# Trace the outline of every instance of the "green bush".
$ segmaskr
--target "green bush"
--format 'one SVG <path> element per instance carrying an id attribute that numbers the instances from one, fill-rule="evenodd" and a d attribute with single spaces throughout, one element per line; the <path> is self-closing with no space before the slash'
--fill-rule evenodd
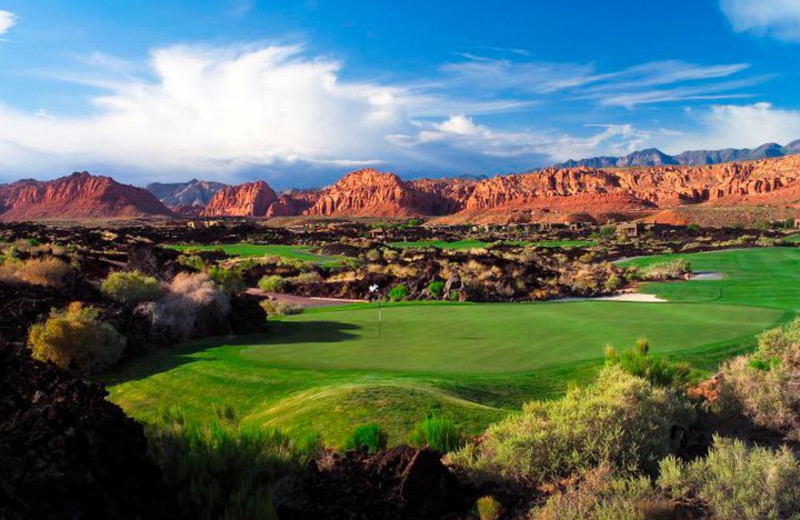
<path id="1" fill-rule="evenodd" d="M 287 282 L 280 276 L 276 275 L 269 275 L 261 278 L 258 283 L 258 287 L 263 291 L 268 292 L 281 292 L 287 286 Z"/>
<path id="2" fill-rule="evenodd" d="M 502 513 L 502 505 L 492 496 L 485 496 L 478 499 L 476 503 L 476 510 L 479 520 L 499 520 Z"/>
<path id="3" fill-rule="evenodd" d="M 302 467 L 318 453 L 320 448 L 318 439 L 312 438 L 294 440 L 278 431 L 261 428 L 242 428 L 235 426 L 234 421 L 216 419 L 205 425 L 188 425 L 180 408 L 163 412 L 156 425 L 149 427 L 148 438 L 151 455 L 162 470 L 162 483 L 174 494 L 177 504 L 175 520 L 196 520 L 276 518 L 271 501 L 273 485 L 284 476 L 302 471 Z"/>
<path id="4" fill-rule="evenodd" d="M 689 261 L 681 258 L 678 258 L 670 261 L 656 263 L 646 266 L 642 271 L 642 276 L 647 279 L 652 280 L 663 280 L 678 279 L 691 272 L 691 265 Z"/>
<path id="5" fill-rule="evenodd" d="M 159 282 L 154 278 L 146 275 L 138 271 L 126 271 L 122 272 L 112 272 L 101 282 L 101 290 L 102 294 L 111 299 L 130 305 L 137 305 L 141 303 L 155 301 L 160 297 L 163 291 Z"/>
<path id="6" fill-rule="evenodd" d="M 387 442 L 387 434 L 382 429 L 380 425 L 376 423 L 366 424 L 368 425 L 357 426 L 345 442 L 344 447 L 345 450 L 354 450 L 366 447 L 370 453 L 375 453 L 381 449 L 385 449 Z"/>
<path id="7" fill-rule="evenodd" d="M 776 451 L 761 447 L 748 448 L 742 441 L 715 437 L 714 444 L 707 457 L 686 463 L 671 456 L 662 461 L 658 485 L 668 491 L 676 499 L 698 497 L 711 507 L 715 518 L 730 520 L 766 519 L 771 520 L 800 519 L 800 463 L 792 451 L 785 447 Z"/>
<path id="8" fill-rule="evenodd" d="M 207 273 L 211 279 L 215 282 L 221 291 L 228 295 L 238 293 L 244 289 L 244 283 L 241 270 L 237 268 L 227 268 L 219 266 L 212 266 L 207 271 Z"/>
<path id="9" fill-rule="evenodd" d="M 446 453 L 454 451 L 460 447 L 462 438 L 461 431 L 451 419 L 435 415 L 426 418 L 416 425 L 409 438 L 409 442 L 412 446 L 421 447 L 427 447 L 441 453 Z"/>
<path id="10" fill-rule="evenodd" d="M 265 299 L 260 302 L 260 305 L 267 315 L 268 316 L 282 316 L 297 315 L 303 313 L 304 308 L 301 306 L 269 299 Z"/>
<path id="11" fill-rule="evenodd" d="M 72 369 L 84 374 L 97 373 L 119 361 L 125 346 L 125 339 L 110 325 L 99 320 L 99 311 L 92 306 L 84 306 L 79 302 L 74 302 L 65 309 L 51 311 L 49 318 L 43 323 L 33 325 L 29 331 L 28 344 L 35 359 L 52 362 L 64 369 Z"/>
<path id="12" fill-rule="evenodd" d="M 195 255 L 181 255 L 176 259 L 179 264 L 192 269 L 199 272 L 203 271 L 205 268 L 205 262 L 201 256 Z"/>
<path id="13" fill-rule="evenodd" d="M 688 363 L 682 362 L 671 363 L 662 357 L 649 355 L 649 344 L 645 338 L 639 338 L 633 348 L 620 354 L 611 346 L 606 347 L 606 364 L 610 366 L 618 366 L 631 375 L 643 378 L 658 386 L 667 387 L 685 388 L 690 381 L 691 367 Z"/>
<path id="14" fill-rule="evenodd" d="M 405 299 L 408 295 L 408 290 L 405 284 L 399 284 L 392 287 L 389 293 L 389 297 L 391 301 L 400 301 Z"/>
<path id="15" fill-rule="evenodd" d="M 54 257 L 32 258 L 23 261 L 19 261 L 12 259 L 6 260 L 0 267 L 0 281 L 13 285 L 26 284 L 59 288 L 66 286 L 74 270 L 66 263 Z"/>
<path id="16" fill-rule="evenodd" d="M 606 366 L 594 383 L 585 387 L 571 387 L 562 399 L 554 401 L 537 401 L 525 404 L 523 411 L 489 427 L 482 439 L 476 443 L 469 444 L 452 456 L 452 462 L 478 478 L 503 476 L 537 482 L 546 482 L 604 464 L 612 468 L 655 470 L 658 461 L 671 451 L 671 431 L 674 426 L 689 423 L 693 418 L 693 410 L 683 397 L 676 392 L 655 386 L 641 378 L 630 375 L 617 366 Z"/>
<path id="17" fill-rule="evenodd" d="M 445 284 L 443 281 L 438 280 L 430 283 L 428 287 L 428 290 L 431 296 L 436 299 L 440 299 L 443 295 Z"/>

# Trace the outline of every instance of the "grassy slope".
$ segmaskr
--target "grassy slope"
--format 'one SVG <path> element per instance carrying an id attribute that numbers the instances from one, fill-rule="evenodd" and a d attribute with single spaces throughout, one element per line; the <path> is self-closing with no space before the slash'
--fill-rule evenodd
<path id="1" fill-rule="evenodd" d="M 319 255 L 310 252 L 312 246 L 292 245 L 274 245 L 239 243 L 234 244 L 210 245 L 175 245 L 165 246 L 173 249 L 184 252 L 213 250 L 220 249 L 229 255 L 243 257 L 263 257 L 274 256 L 321 264 L 322 265 L 332 265 L 341 263 L 342 257 Z"/>
<path id="2" fill-rule="evenodd" d="M 160 407 L 182 405 L 192 421 L 209 417 L 213 406 L 232 406 L 244 423 L 283 428 L 293 433 L 318 432 L 331 444 L 338 445 L 354 425 L 377 420 L 389 430 L 391 442 L 401 442 L 413 423 L 435 409 L 455 418 L 469 433 L 476 433 L 526 400 L 560 395 L 568 381 L 587 381 L 601 363 L 602 347 L 609 341 L 623 348 L 640 335 L 648 335 L 655 351 L 692 362 L 701 368 L 712 370 L 720 360 L 742 349 L 757 331 L 788 318 L 800 305 L 800 249 L 764 249 L 687 255 L 696 270 L 722 270 L 728 275 L 724 280 L 644 285 L 643 290 L 690 303 L 651 304 L 590 302 L 532 304 L 398 305 L 385 308 L 382 341 L 376 341 L 375 308 L 354 306 L 305 314 L 278 322 L 271 336 L 241 338 L 238 344 L 201 343 L 157 354 L 128 365 L 118 375 L 118 384 L 110 386 L 112 399 L 142 420 L 156 420 Z M 639 259 L 630 263 L 644 264 L 655 260 Z"/>

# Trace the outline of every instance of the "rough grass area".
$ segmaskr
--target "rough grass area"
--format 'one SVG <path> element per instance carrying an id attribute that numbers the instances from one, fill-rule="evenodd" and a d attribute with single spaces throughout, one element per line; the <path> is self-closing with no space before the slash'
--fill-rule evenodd
<path id="1" fill-rule="evenodd" d="M 752 346 L 755 334 L 790 318 L 800 306 L 800 250 L 777 248 L 681 255 L 691 261 L 694 270 L 723 271 L 724 280 L 644 284 L 642 288 L 678 303 L 561 302 L 526 304 L 395 304 L 384 307 L 380 340 L 377 328 L 377 309 L 368 305 L 354 305 L 314 311 L 276 321 L 270 335 L 207 341 L 156 353 L 124 366 L 110 386 L 111 399 L 135 417 L 151 423 L 164 408 L 180 404 L 189 421 L 207 420 L 217 408 L 231 407 L 242 425 L 281 429 L 293 435 L 320 433 L 327 445 L 340 446 L 356 426 L 376 422 L 389 434 L 389 445 L 405 441 L 416 423 L 432 413 L 453 419 L 466 434 L 475 434 L 531 399 L 562 396 L 569 382 L 587 382 L 601 365 L 606 342 L 626 350 L 640 335 L 649 337 L 652 352 L 687 361 L 700 370 L 714 371 L 721 361 Z M 630 261 L 642 265 L 671 257 Z"/>
<path id="2" fill-rule="evenodd" d="M 275 245 L 240 243 L 232 244 L 210 245 L 171 245 L 165 246 L 182 252 L 222 250 L 228 255 L 242 257 L 281 257 L 324 265 L 335 265 L 343 262 L 343 257 L 320 255 L 309 252 L 314 247 L 298 245 Z"/>
<path id="3" fill-rule="evenodd" d="M 388 245 L 398 248 L 421 248 L 434 247 L 444 249 L 462 250 L 483 248 L 491 243 L 478 240 L 463 240 L 450 242 L 439 240 L 430 240 L 428 241 L 402 242 L 393 242 Z M 568 248 L 573 247 L 583 247 L 595 245 L 592 241 L 582 240 L 564 240 L 560 241 L 539 241 L 535 242 L 523 241 L 506 241 L 505 244 L 520 246 L 551 247 L 555 248 L 560 247 Z"/>

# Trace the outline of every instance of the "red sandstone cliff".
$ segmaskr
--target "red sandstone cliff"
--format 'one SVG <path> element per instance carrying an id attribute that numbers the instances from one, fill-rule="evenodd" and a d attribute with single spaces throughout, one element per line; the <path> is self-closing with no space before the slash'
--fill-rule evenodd
<path id="1" fill-rule="evenodd" d="M 233 186 L 228 186 L 219 190 L 210 201 L 203 212 L 204 216 L 264 216 L 271 204 L 278 199 L 277 195 L 264 180 Z"/>
<path id="2" fill-rule="evenodd" d="M 50 181 L 24 180 L 0 187 L 0 220 L 7 221 L 30 220 L 55 220 L 117 218 L 133 218 L 157 216 L 171 216 L 172 212 L 145 189 L 119 183 L 108 177 L 92 175 L 86 172 L 77 173 Z"/>

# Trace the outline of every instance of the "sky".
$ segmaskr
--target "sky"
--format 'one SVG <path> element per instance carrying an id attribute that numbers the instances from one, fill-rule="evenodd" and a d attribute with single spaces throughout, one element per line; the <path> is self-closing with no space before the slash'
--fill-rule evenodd
<path id="1" fill-rule="evenodd" d="M 381 2 L 373 0 L 113 0 L 0 0 L 0 183 L 25 178 L 49 179 L 84 170 L 140 185 L 153 181 L 176 182 L 197 178 L 234 183 L 263 178 L 276 188 L 323 186 L 352 170 L 369 167 L 411 178 L 520 172 L 566 160 L 602 155 L 619 155 L 654 146 L 670 154 L 686 150 L 757 146 L 768 141 L 785 144 L 800 137 L 800 0 L 530 0 Z"/>

